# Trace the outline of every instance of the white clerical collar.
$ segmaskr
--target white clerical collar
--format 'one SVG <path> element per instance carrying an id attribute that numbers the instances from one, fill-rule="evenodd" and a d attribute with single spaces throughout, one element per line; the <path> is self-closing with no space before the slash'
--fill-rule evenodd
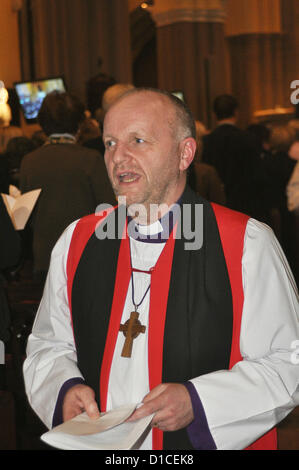
<path id="1" fill-rule="evenodd" d="M 155 235 L 162 232 L 163 230 L 162 224 L 161 224 L 159 220 L 158 220 L 153 223 L 149 225 L 146 225 L 136 224 L 136 228 L 138 232 L 142 235 L 150 236 L 151 235 Z"/>
<path id="2" fill-rule="evenodd" d="M 168 240 L 170 233 L 171 233 L 180 213 L 181 197 L 176 203 L 172 205 L 170 210 L 165 214 L 161 218 L 149 225 L 143 225 L 135 223 L 133 219 L 128 215 L 128 235 L 133 238 L 139 241 L 143 241 L 149 243 L 164 243 Z"/>

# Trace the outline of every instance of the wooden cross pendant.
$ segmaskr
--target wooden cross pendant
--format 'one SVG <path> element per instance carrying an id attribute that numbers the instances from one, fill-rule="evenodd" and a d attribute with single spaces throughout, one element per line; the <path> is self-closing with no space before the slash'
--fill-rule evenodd
<path id="1" fill-rule="evenodd" d="M 125 324 L 121 324 L 119 330 L 123 332 L 123 333 L 126 338 L 121 355 L 123 357 L 131 357 L 133 341 L 140 333 L 145 333 L 146 326 L 142 325 L 138 318 L 140 313 L 136 312 L 131 312 L 130 319 L 125 322 Z"/>

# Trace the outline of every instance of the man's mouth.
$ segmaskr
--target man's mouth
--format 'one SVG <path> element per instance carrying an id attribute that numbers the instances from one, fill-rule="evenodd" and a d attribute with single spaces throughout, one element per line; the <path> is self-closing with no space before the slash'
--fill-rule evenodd
<path id="1" fill-rule="evenodd" d="M 122 172 L 117 175 L 120 183 L 131 183 L 137 181 L 140 177 L 141 176 L 136 173 L 130 172 Z"/>

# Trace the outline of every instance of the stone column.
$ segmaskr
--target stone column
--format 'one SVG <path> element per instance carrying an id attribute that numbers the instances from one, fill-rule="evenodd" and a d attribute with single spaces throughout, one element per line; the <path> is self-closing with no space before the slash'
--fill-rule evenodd
<path id="1" fill-rule="evenodd" d="M 240 102 L 240 124 L 244 127 L 254 120 L 254 111 L 259 111 L 289 106 L 288 92 L 285 88 L 283 57 L 284 57 L 283 42 L 283 31 L 281 19 L 281 8 L 284 3 L 279 0 L 228 0 L 227 7 L 226 37 L 229 43 L 232 89 Z"/>
<path id="2" fill-rule="evenodd" d="M 228 71 L 226 65 L 227 54 L 224 33 L 225 12 L 223 0 L 155 0 L 154 6 L 150 10 L 157 27 L 157 52 L 158 86 L 169 91 L 176 90 L 183 90 L 186 100 L 196 119 L 204 122 L 206 126 L 213 127 L 213 115 L 211 111 L 212 102 L 215 96 L 228 90 L 229 84 Z"/>

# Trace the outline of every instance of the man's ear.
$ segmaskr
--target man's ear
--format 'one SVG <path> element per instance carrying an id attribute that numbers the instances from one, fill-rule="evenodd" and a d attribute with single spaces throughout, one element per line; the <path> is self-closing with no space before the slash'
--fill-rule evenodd
<path id="1" fill-rule="evenodd" d="M 194 138 L 190 137 L 187 138 L 181 141 L 180 146 L 180 167 L 179 167 L 181 171 L 185 171 L 189 167 L 193 160 L 196 150 L 196 142 Z"/>

